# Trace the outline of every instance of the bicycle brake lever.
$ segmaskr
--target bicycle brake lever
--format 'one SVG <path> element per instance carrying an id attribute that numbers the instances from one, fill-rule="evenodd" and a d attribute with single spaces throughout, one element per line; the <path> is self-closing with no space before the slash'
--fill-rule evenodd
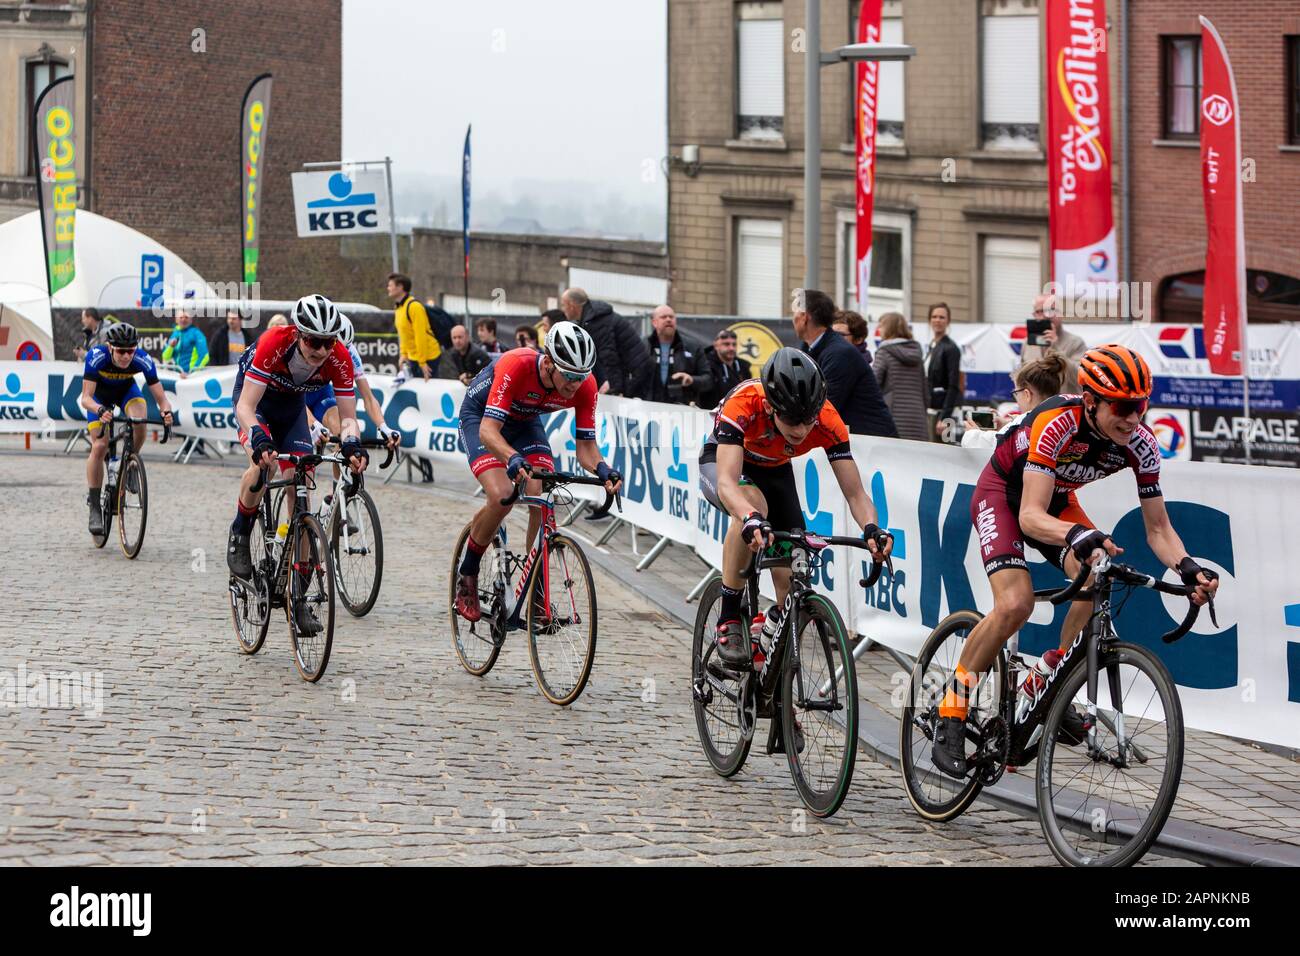
<path id="1" fill-rule="evenodd" d="M 1207 600 L 1207 605 L 1211 621 L 1214 627 L 1218 629 L 1219 625 L 1218 625 L 1214 602 L 1212 597 Z"/>

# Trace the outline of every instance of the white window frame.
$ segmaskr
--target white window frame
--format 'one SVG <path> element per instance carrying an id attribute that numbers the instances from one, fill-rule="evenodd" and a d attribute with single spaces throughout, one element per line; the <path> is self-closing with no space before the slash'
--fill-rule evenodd
<path id="1" fill-rule="evenodd" d="M 849 258 L 856 250 L 856 211 L 841 209 L 836 212 L 836 289 L 842 308 L 857 311 L 856 282 L 855 270 Z M 898 310 L 911 321 L 912 285 L 912 218 L 908 214 L 873 211 L 873 233 L 883 231 L 893 231 L 901 234 L 902 254 L 902 302 Z M 873 300 L 869 296 L 869 311 Z M 873 321 L 870 316 L 863 317 Z"/>

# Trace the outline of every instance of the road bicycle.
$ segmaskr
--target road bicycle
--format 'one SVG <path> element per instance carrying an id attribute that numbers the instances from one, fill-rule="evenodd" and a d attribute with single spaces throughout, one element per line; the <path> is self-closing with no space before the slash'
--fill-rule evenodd
<path id="1" fill-rule="evenodd" d="M 585 688 L 593 665 L 597 638 L 597 605 L 590 565 L 577 541 L 556 529 L 555 506 L 574 504 L 566 485 L 605 486 L 602 478 L 534 470 L 531 478 L 541 481 L 541 495 L 524 495 L 522 482 L 501 504 L 508 507 L 518 501 L 541 511 L 538 533 L 525 556 L 510 550 L 504 521 L 482 556 L 478 590 L 482 616 L 478 622 L 467 621 L 456 612 L 455 600 L 458 572 L 472 525 L 467 524 L 456 541 L 450 573 L 449 603 L 453 644 L 463 667 L 474 676 L 484 676 L 495 664 L 509 630 L 527 630 L 530 661 L 539 688 L 548 701 L 564 707 L 575 702 Z M 590 517 L 603 518 L 619 496 L 606 492 L 605 501 Z"/>
<path id="2" fill-rule="evenodd" d="M 383 570 L 383 540 L 379 513 L 372 497 L 364 488 L 360 476 L 342 467 L 330 494 L 326 495 L 317 514 L 329 540 L 336 576 L 337 593 L 347 611 L 354 617 L 362 617 L 372 609 L 379 595 Z M 381 439 L 366 439 L 361 442 L 363 447 L 388 450 L 387 458 L 380 466 L 381 471 L 391 464 L 395 452 Z M 339 438 L 330 435 L 324 445 L 339 446 Z"/>
<path id="3" fill-rule="evenodd" d="M 103 548 L 110 536 L 113 517 L 117 516 L 121 550 L 128 559 L 135 559 L 142 546 L 147 522 L 148 506 L 147 480 L 144 462 L 134 444 L 134 425 L 158 425 L 164 427 L 160 443 L 165 444 L 169 438 L 171 425 L 160 419 L 115 417 L 108 424 L 109 434 L 104 477 L 99 500 L 104 529 L 102 535 L 91 535 L 96 548 Z M 125 446 L 119 458 L 118 445 Z"/>
<path id="4" fill-rule="evenodd" d="M 838 811 L 849 791 L 856 756 L 859 702 L 853 651 L 843 620 L 829 598 L 813 590 L 811 580 L 827 546 L 845 546 L 867 550 L 867 543 L 859 537 L 821 536 L 804 531 L 772 532 L 776 543 L 791 545 L 788 556 L 772 548 L 750 560 L 740 618 L 744 627 L 759 607 L 759 576 L 762 569 L 789 564 L 791 587 L 783 604 L 781 624 L 770 645 L 756 647 L 754 668 L 738 674 L 715 656 L 721 599 L 721 580 L 713 580 L 702 594 L 694 628 L 692 655 L 692 699 L 697 728 L 706 757 L 718 775 L 729 778 L 740 771 L 749 753 L 758 719 L 770 719 L 765 753 L 785 753 L 797 792 L 809 811 L 822 818 Z M 878 579 L 883 564 L 873 562 L 869 575 L 858 583 L 868 589 Z"/>
<path id="5" fill-rule="evenodd" d="M 233 621 L 240 651 L 253 655 L 263 646 L 273 608 L 285 609 L 296 668 L 303 680 L 316 683 L 323 676 L 330 657 L 334 629 L 336 581 L 332 549 L 319 518 L 310 508 L 309 492 L 316 487 L 312 469 L 326 462 L 348 467 L 342 454 L 308 454 L 294 458 L 292 477 L 269 481 L 263 468 L 252 489 L 255 493 L 266 487 L 249 537 L 254 569 L 248 580 L 230 574 L 229 585 Z M 281 503 L 290 488 L 293 495 L 292 511 L 287 520 L 280 523 Z M 320 630 L 315 632 L 303 626 L 311 616 Z M 355 475 L 355 488 L 362 489 L 362 475 Z"/>
<path id="6" fill-rule="evenodd" d="M 1035 590 L 1035 599 L 1053 604 L 1092 599 L 1092 616 L 1051 673 L 1024 682 L 1033 669 L 1020 657 L 1018 633 L 1001 649 L 993 667 L 970 692 L 965 731 L 973 750 L 967 757 L 967 776 L 960 780 L 945 775 L 930 762 L 939 703 L 952 679 L 965 639 L 983 615 L 971 610 L 958 610 L 942 620 L 927 639 L 913 669 L 900 724 L 900 756 L 906 790 L 915 809 L 930 821 L 950 821 L 969 807 L 983 787 L 995 784 L 1008 767 L 1018 768 L 1038 759 L 1035 787 L 1039 819 L 1051 851 L 1062 864 L 1074 866 L 1121 866 L 1135 864 L 1155 842 L 1172 808 L 1180 781 L 1184 740 L 1182 711 L 1175 683 L 1159 657 L 1146 647 L 1120 641 L 1113 624 L 1112 595 L 1116 588 L 1149 588 L 1168 595 L 1190 597 L 1195 587 L 1167 583 L 1104 556 L 1065 587 Z M 1160 639 L 1165 643 L 1177 641 L 1191 630 L 1201 609 L 1192 603 L 1183 623 Z M 1076 701 L 1084 706 L 1082 739 L 1063 724 Z M 1090 571 L 1094 584 L 1084 589 Z M 1217 628 L 1212 602 L 1208 608 Z"/>

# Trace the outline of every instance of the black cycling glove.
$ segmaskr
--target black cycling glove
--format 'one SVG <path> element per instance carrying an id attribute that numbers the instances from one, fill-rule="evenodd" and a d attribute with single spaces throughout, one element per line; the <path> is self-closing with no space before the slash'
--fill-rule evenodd
<path id="1" fill-rule="evenodd" d="M 1087 527 L 1081 524 L 1075 524 L 1067 535 L 1066 543 L 1080 562 L 1086 564 L 1096 550 L 1100 549 L 1104 550 L 1104 543 L 1111 540 L 1110 536 L 1096 529 Z"/>
<path id="2" fill-rule="evenodd" d="M 363 448 L 358 440 L 353 438 L 345 440 L 341 444 L 341 451 L 344 459 L 349 461 L 353 458 L 359 458 L 364 462 L 368 464 L 369 460 L 368 452 Z"/>
<path id="3" fill-rule="evenodd" d="M 1199 566 L 1194 559 L 1186 555 L 1178 564 L 1175 569 L 1179 574 L 1184 585 L 1194 587 L 1199 585 L 1198 575 L 1203 574 L 1209 582 L 1219 579 L 1217 573 Z"/>
<path id="4" fill-rule="evenodd" d="M 877 546 L 877 553 L 883 553 L 887 544 L 893 540 L 893 535 L 882 529 L 874 523 L 867 523 L 863 529 L 863 540 L 869 542 L 874 542 Z"/>
<path id="5" fill-rule="evenodd" d="M 517 477 L 521 470 L 527 471 L 531 476 L 531 469 L 523 455 L 515 452 L 509 459 L 506 468 L 508 478 L 513 482 Z"/>
<path id="6" fill-rule="evenodd" d="M 274 450 L 274 442 L 264 429 L 256 426 L 252 431 L 250 436 L 251 442 L 251 453 L 254 464 L 261 464 L 261 459 L 266 453 Z"/>
<path id="7" fill-rule="evenodd" d="M 764 542 L 772 531 L 771 525 L 761 513 L 754 511 L 745 518 L 741 532 L 743 541 L 748 545 L 756 532 L 760 533 Z"/>

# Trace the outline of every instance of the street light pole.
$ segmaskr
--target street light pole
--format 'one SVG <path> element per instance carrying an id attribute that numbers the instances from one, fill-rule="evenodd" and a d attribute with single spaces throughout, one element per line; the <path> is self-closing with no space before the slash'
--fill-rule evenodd
<path id="1" fill-rule="evenodd" d="M 915 56 L 915 48 L 907 44 L 857 43 L 841 46 L 828 53 L 822 53 L 820 31 L 820 0 L 805 0 L 806 61 L 805 65 L 804 228 L 804 251 L 805 257 L 804 288 L 817 288 L 820 282 L 821 176 L 821 133 L 820 68 L 828 64 L 879 61 L 908 60 Z"/>

